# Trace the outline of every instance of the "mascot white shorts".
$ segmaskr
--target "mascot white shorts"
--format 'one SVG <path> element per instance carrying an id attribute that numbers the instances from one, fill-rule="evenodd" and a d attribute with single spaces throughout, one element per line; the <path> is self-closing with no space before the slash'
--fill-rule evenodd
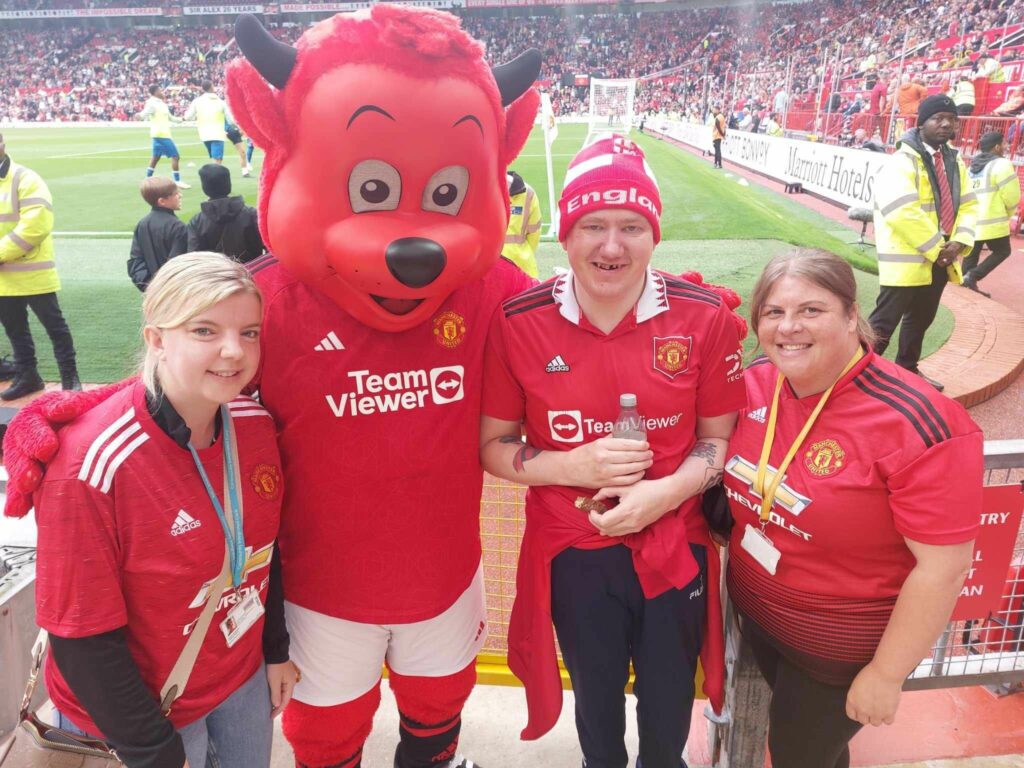
<path id="1" fill-rule="evenodd" d="M 420 622 L 386 625 L 359 623 L 331 617 L 285 601 L 286 619 L 291 639 L 290 658 L 302 672 L 302 679 L 294 690 L 296 700 L 315 706 L 335 706 L 358 698 L 376 685 L 380 679 L 384 660 L 397 673 L 408 676 L 441 677 L 459 672 L 471 663 L 482 647 L 486 637 L 486 615 L 482 569 L 481 565 L 469 586 L 453 605 L 437 616 Z"/>

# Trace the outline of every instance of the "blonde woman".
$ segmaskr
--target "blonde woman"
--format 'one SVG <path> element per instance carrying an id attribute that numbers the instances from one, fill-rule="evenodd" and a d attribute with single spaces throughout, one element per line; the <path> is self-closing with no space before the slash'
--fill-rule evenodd
<path id="1" fill-rule="evenodd" d="M 849 764 L 848 742 L 862 726 L 893 723 L 905 678 L 926 655 L 947 621 L 970 565 L 981 510 L 983 434 L 959 404 L 941 395 L 921 378 L 872 353 L 873 332 L 858 312 L 854 274 L 845 260 L 824 251 L 804 250 L 774 258 L 765 268 L 751 296 L 751 321 L 765 358 L 753 362 L 745 372 L 747 404 L 729 444 L 725 481 L 734 520 L 726 584 L 762 672 L 771 687 L 769 747 L 775 768 L 846 768 Z"/>
<path id="2" fill-rule="evenodd" d="M 224 768 L 269 766 L 273 714 L 287 703 L 299 673 L 289 661 L 280 578 L 274 551 L 283 488 L 273 419 L 255 400 L 239 394 L 258 370 L 262 297 L 244 267 L 216 253 L 192 253 L 175 258 L 160 270 L 146 291 L 143 303 L 145 349 L 140 378 L 74 421 L 62 433 L 61 446 L 34 498 L 38 525 L 37 620 L 52 636 L 45 681 L 63 728 L 105 739 L 128 766 L 206 766 L 208 758 Z M 159 695 L 224 567 L 228 550 L 227 581 L 184 691 L 165 718 Z"/>

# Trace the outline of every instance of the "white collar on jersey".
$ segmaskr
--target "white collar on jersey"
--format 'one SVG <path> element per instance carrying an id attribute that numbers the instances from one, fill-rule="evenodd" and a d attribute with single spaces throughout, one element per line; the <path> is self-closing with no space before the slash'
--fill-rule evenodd
<path id="1" fill-rule="evenodd" d="M 636 305 L 636 322 L 640 323 L 648 320 L 669 309 L 669 304 L 666 287 L 663 277 L 649 267 L 647 271 L 644 288 Z M 572 271 L 568 270 L 557 278 L 553 284 L 552 295 L 561 315 L 576 326 L 580 324 L 581 310 L 574 292 L 575 277 Z"/>

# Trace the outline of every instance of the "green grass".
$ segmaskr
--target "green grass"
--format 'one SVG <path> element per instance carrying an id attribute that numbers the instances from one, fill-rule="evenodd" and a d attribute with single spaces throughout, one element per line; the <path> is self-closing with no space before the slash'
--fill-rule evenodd
<path id="1" fill-rule="evenodd" d="M 56 249 L 63 287 L 59 298 L 75 338 L 82 380 L 97 382 L 117 380 L 132 371 L 138 350 L 140 296 L 125 274 L 131 230 L 148 209 L 137 193 L 150 154 L 147 128 L 64 128 L 5 129 L 6 146 L 13 158 L 39 172 L 51 187 L 56 217 Z M 856 235 L 791 199 L 713 170 L 709 162 L 647 136 L 636 136 L 657 174 L 663 199 L 663 240 L 655 252 L 654 266 L 672 272 L 699 270 L 707 281 L 731 286 L 746 299 L 766 260 L 794 245 L 820 247 L 841 255 L 858 268 L 859 299 L 864 312 L 871 312 L 878 289 L 872 250 L 863 251 L 843 241 Z M 207 158 L 192 128 L 178 128 L 175 138 L 182 155 L 183 178 L 195 187 L 185 192 L 181 218 L 188 220 L 204 198 L 195 171 Z M 545 220 L 550 216 L 543 139 L 535 130 L 514 166 L 538 192 Z M 585 140 L 585 126 L 562 125 L 552 151 L 556 195 L 569 161 Z M 943 307 L 925 340 L 925 356 L 946 342 L 953 328 L 953 315 Z M 256 204 L 257 178 L 241 178 L 237 157 L 230 153 L 224 162 L 232 172 L 234 191 Z M 566 265 L 565 255 L 558 243 L 544 242 L 537 257 L 542 277 L 550 276 L 555 265 Z M 52 381 L 57 374 L 44 330 L 32 320 L 43 376 Z M 157 171 L 170 176 L 169 162 L 163 159 Z M 750 353 L 755 341 L 748 336 L 745 347 Z M 0 352 L 10 347 L 0 338 Z"/>

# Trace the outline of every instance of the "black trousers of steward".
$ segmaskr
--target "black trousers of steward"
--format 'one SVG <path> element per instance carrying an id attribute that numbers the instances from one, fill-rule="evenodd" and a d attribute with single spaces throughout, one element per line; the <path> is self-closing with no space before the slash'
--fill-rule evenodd
<path id="1" fill-rule="evenodd" d="M 722 167 L 722 160 L 721 147 L 722 139 L 713 139 L 714 153 L 714 165 L 719 168 Z"/>
<path id="2" fill-rule="evenodd" d="M 749 620 L 743 620 L 743 636 L 750 644 L 758 666 L 772 691 L 769 713 L 769 747 L 773 768 L 850 768 L 849 740 L 864 726 L 846 716 L 846 702 L 849 686 L 830 685 L 816 679 L 785 657 L 769 642 L 763 630 Z"/>
<path id="3" fill-rule="evenodd" d="M 899 347 L 895 362 L 902 367 L 916 372 L 921 355 L 924 336 L 936 316 L 942 293 L 948 281 L 946 269 L 932 264 L 931 284 L 920 286 L 881 286 L 876 305 L 868 320 L 878 337 L 873 350 L 881 355 L 885 350 L 896 327 L 900 324 Z"/>
<path id="4" fill-rule="evenodd" d="M 963 260 L 963 271 L 965 275 L 969 272 L 973 273 L 974 278 L 979 281 L 983 279 L 1010 256 L 1012 249 L 1009 236 L 986 240 L 976 241 L 970 253 Z M 979 261 L 983 247 L 987 245 L 991 254 L 979 265 Z"/>
<path id="5" fill-rule="evenodd" d="M 695 691 L 694 681 L 703 634 L 705 606 L 706 548 L 690 545 L 701 571 L 684 589 L 672 589 L 651 599 L 645 599 L 633 565 L 631 550 L 622 544 L 596 550 L 569 549 L 559 554 L 552 563 L 552 614 L 565 665 L 570 675 L 575 696 L 576 724 L 586 768 L 626 768 L 628 761 L 624 740 L 626 723 L 624 689 L 628 681 L 631 660 L 634 668 L 640 758 L 643 768 L 686 768 L 681 756 L 688 736 Z"/>
<path id="6" fill-rule="evenodd" d="M 28 320 L 28 308 L 32 310 L 50 337 L 57 364 L 61 371 L 75 370 L 76 356 L 71 333 L 60 309 L 56 292 L 26 296 L 0 296 L 0 320 L 12 346 L 14 362 L 19 372 L 36 368 L 37 364 L 36 351 Z"/>

